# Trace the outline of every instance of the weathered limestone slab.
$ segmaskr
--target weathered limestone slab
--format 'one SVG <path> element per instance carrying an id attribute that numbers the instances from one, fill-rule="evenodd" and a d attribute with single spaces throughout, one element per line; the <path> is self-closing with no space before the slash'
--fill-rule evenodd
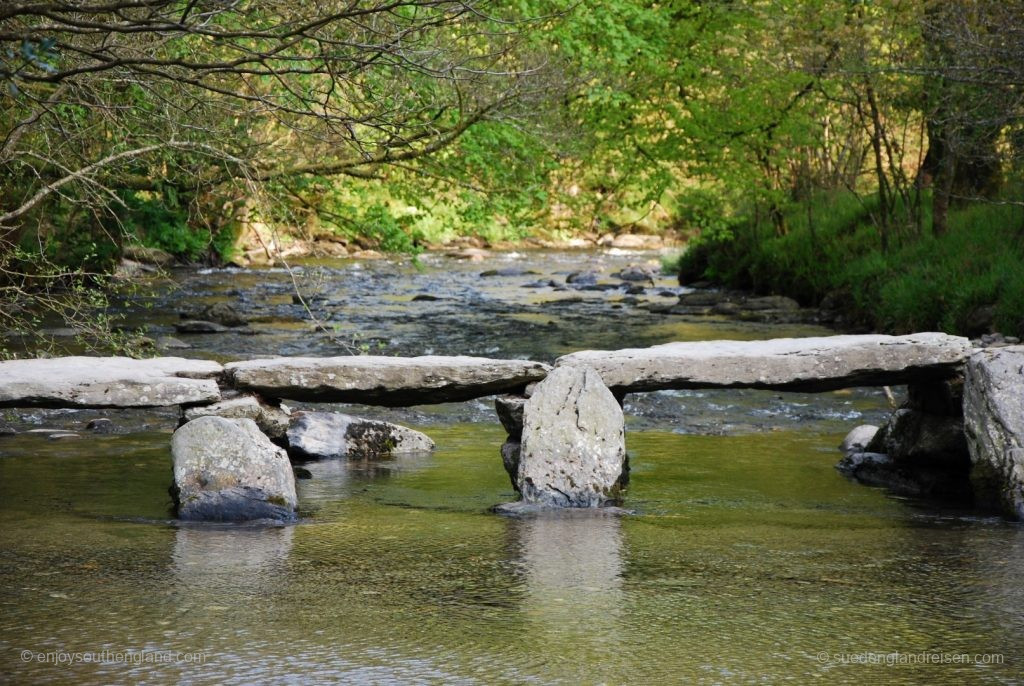
<path id="1" fill-rule="evenodd" d="M 218 362 L 170 357 L 135 359 L 124 357 L 81 357 L 0 361 L 0 407 L 76 407 L 89 408 L 191 405 L 216 402 L 222 398 L 216 379 L 224 370 Z"/>
<path id="2" fill-rule="evenodd" d="M 178 517 L 187 520 L 220 521 L 239 521 L 263 519 L 288 520 L 293 518 L 297 502 L 292 466 L 284 450 L 272 444 L 251 419 L 231 419 L 213 416 L 204 416 L 188 422 L 176 430 L 171 441 L 174 477 L 172 489 L 177 505 Z"/>
<path id="3" fill-rule="evenodd" d="M 556 361 L 556 367 L 583 364 L 593 367 L 615 394 L 666 389 L 727 388 L 752 388 L 819 392 L 857 386 L 892 385 L 954 376 L 973 349 L 968 339 L 939 333 L 920 333 L 904 336 L 856 335 L 751 341 L 718 341 L 669 343 L 648 348 L 611 351 L 582 351 L 564 356 Z"/>
<path id="4" fill-rule="evenodd" d="M 964 417 L 965 431 L 972 462 L 971 478 L 977 504 L 997 507 L 1010 517 L 1024 520 L 1024 346 L 985 349 L 972 355 L 967 364 L 964 397 Z"/>
<path id="5" fill-rule="evenodd" d="M 354 402 L 387 406 L 402 406 L 460 401 L 506 392 L 520 391 L 528 383 L 544 378 L 550 369 L 549 365 L 527 360 L 501 360 L 461 356 L 426 356 L 409 358 L 377 356 L 345 356 L 326 358 L 274 358 L 231 363 L 225 366 L 228 382 L 239 389 L 255 391 L 267 397 L 318 402 Z"/>
<path id="6" fill-rule="evenodd" d="M 360 418 L 340 413 L 296 412 L 292 418 L 287 434 L 289 452 L 294 456 L 303 459 L 340 458 L 376 458 L 399 454 L 430 451 L 435 447 L 433 440 L 423 433 L 391 423 Z"/>
<path id="7" fill-rule="evenodd" d="M 517 480 L 524 502 L 545 507 L 600 507 L 618 500 L 628 475 L 624 439 L 624 420 L 621 407 L 595 371 L 587 366 L 563 366 L 557 368 L 537 386 L 531 398 L 526 402 Z"/>

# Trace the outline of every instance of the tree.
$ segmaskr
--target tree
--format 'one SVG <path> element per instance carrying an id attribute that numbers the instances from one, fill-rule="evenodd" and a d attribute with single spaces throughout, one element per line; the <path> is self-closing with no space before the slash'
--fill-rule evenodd
<path id="1" fill-rule="evenodd" d="M 985 0 L 978 2 L 942 2 L 935 0 L 927 4 L 920 24 L 926 52 L 918 70 L 925 78 L 929 148 L 921 171 L 932 180 L 933 188 L 933 230 L 937 235 L 946 232 L 950 201 L 972 199 L 991 194 L 999 186 L 999 178 L 1008 158 L 1020 158 L 1022 151 L 1014 141 L 1019 138 L 1024 114 L 1024 4 L 1018 0 Z"/>
<path id="2" fill-rule="evenodd" d="M 415 167 L 453 144 L 477 124 L 520 116 L 553 89 L 540 78 L 539 59 L 520 48 L 520 21 L 485 0 L 382 0 L 297 3 L 281 0 L 28 0 L 0 6 L 0 181 L 0 286 L 9 298 L 33 291 L 32 270 L 48 273 L 58 281 L 83 276 L 74 268 L 62 272 L 45 263 L 45 251 L 15 251 L 63 231 L 92 232 L 100 250 L 121 241 L 114 228 L 122 210 L 138 193 L 169 199 L 195 223 L 228 219 L 272 181 L 313 175 L 370 178 L 389 165 Z"/>

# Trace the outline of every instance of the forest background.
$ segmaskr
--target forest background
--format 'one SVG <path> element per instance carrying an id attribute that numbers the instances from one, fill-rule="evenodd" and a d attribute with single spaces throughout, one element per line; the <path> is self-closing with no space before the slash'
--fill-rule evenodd
<path id="1" fill-rule="evenodd" d="M 0 6 L 0 329 L 20 333 L 56 318 L 82 329 L 103 345 L 118 345 L 103 315 L 111 276 L 122 257 L 155 248 L 181 262 L 246 263 L 300 246 L 335 244 L 341 253 L 370 249 L 409 254 L 467 237 L 496 248 L 529 241 L 596 243 L 618 234 L 657 234 L 681 239 L 680 279 L 792 296 L 805 305 L 829 304 L 857 326 L 887 332 L 938 330 L 971 335 L 994 331 L 1024 335 L 1024 3 L 1019 0 L 610 0 L 606 2 L 406 0 L 295 2 L 270 0 L 20 0 Z"/>

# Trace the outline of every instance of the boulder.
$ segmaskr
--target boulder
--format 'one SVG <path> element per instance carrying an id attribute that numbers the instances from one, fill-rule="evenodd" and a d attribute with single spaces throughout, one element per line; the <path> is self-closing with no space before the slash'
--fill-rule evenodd
<path id="1" fill-rule="evenodd" d="M 518 475 L 521 452 L 521 443 L 510 439 L 501 446 L 500 451 L 504 468 L 508 474 L 513 488 L 517 493 L 520 492 L 518 481 Z"/>
<path id="2" fill-rule="evenodd" d="M 113 271 L 113 278 L 116 280 L 129 280 L 143 276 L 152 275 L 159 273 L 158 267 L 127 259 L 121 259 Z"/>
<path id="3" fill-rule="evenodd" d="M 583 285 L 593 285 L 597 283 L 600 277 L 599 273 L 595 271 L 577 271 L 569 274 L 566 278 L 566 283 L 580 286 Z"/>
<path id="4" fill-rule="evenodd" d="M 393 406 L 460 401 L 506 392 L 518 392 L 528 383 L 543 378 L 551 367 L 544 364 L 526 360 L 499 360 L 471 357 L 426 356 L 409 358 L 365 355 L 324 358 L 273 358 L 231 363 L 225 366 L 227 381 L 239 390 L 255 392 L 264 397 L 316 402 L 349 402 Z"/>
<path id="5" fill-rule="evenodd" d="M 521 448 L 516 481 L 525 502 L 546 507 L 599 507 L 618 501 L 628 476 L 624 439 L 624 417 L 618 402 L 593 369 L 582 365 L 558 367 L 538 385 L 525 405 Z"/>
<path id="6" fill-rule="evenodd" d="M 498 418 L 512 440 L 518 441 L 522 434 L 524 409 L 527 397 L 506 395 L 495 397 L 495 407 Z"/>
<path id="7" fill-rule="evenodd" d="M 201 320 L 184 320 L 174 324 L 176 332 L 185 334 L 192 333 L 221 333 L 229 331 L 229 327 L 213 322 Z"/>
<path id="8" fill-rule="evenodd" d="M 515 277 L 527 275 L 536 275 L 539 273 L 534 270 L 516 267 L 511 267 L 507 268 L 486 270 L 480 273 L 480 277 Z"/>
<path id="9" fill-rule="evenodd" d="M 144 359 L 121 357 L 61 357 L 46 359 L 13 360 L 0 362 L 0 407 L 67 407 L 72 408 L 143 407 L 204 404 L 219 401 L 221 396 L 216 379 L 223 370 L 220 364 L 212 361 L 167 357 Z"/>
<path id="10" fill-rule="evenodd" d="M 227 327 L 238 327 L 248 325 L 247 319 L 242 315 L 230 304 L 226 302 L 218 302 L 203 307 L 199 312 L 197 319 L 214 322 Z"/>
<path id="11" fill-rule="evenodd" d="M 203 416 L 217 416 L 225 418 L 245 418 L 253 420 L 264 434 L 275 440 L 283 439 L 288 429 L 290 420 L 290 411 L 285 407 L 275 407 L 262 402 L 254 396 L 241 396 L 210 405 L 196 407 L 185 409 L 183 413 L 183 424 Z"/>
<path id="12" fill-rule="evenodd" d="M 556 361 L 556 367 L 584 364 L 594 368 L 613 392 L 622 393 L 672 389 L 729 388 L 751 388 L 821 392 L 856 386 L 888 385 L 953 377 L 958 373 L 972 348 L 968 339 L 937 333 L 921 333 L 903 336 L 859 335 L 743 341 L 676 342 L 647 348 L 612 351 L 583 351 L 563 356 Z"/>
<path id="13" fill-rule="evenodd" d="M 743 310 L 754 311 L 772 310 L 791 311 L 800 309 L 799 303 L 793 299 L 783 296 L 766 296 L 762 297 L 750 298 L 743 302 L 742 306 Z"/>
<path id="14" fill-rule="evenodd" d="M 869 425 L 860 425 L 849 432 L 840 445 L 840 451 L 846 456 L 856 453 L 864 452 L 866 448 L 879 430 L 877 426 Z"/>
<path id="15" fill-rule="evenodd" d="M 183 425 L 175 431 L 171 443 L 174 466 L 174 483 L 171 489 L 175 499 L 178 517 L 185 520 L 224 521 L 238 521 L 264 519 L 293 520 L 297 502 L 294 476 L 291 464 L 284 450 L 272 444 L 251 419 L 231 419 L 209 416 L 198 418 Z"/>
<path id="16" fill-rule="evenodd" d="M 660 247 L 663 243 L 659 236 L 650 235 L 626 234 L 622 234 L 614 237 L 611 242 L 612 247 L 623 249 L 643 249 Z"/>
<path id="17" fill-rule="evenodd" d="M 112 434 L 117 432 L 117 428 L 111 419 L 100 417 L 102 418 L 94 418 L 87 423 L 85 429 L 95 434 Z"/>
<path id="18" fill-rule="evenodd" d="M 938 499 L 966 504 L 972 499 L 968 481 L 962 473 L 940 467 L 936 468 L 916 465 L 901 465 L 888 455 L 872 452 L 851 452 L 843 457 L 836 466 L 837 470 L 865 485 L 883 487 L 896 494 L 911 497 Z"/>
<path id="19" fill-rule="evenodd" d="M 122 254 L 124 258 L 142 264 L 163 267 L 169 266 L 175 262 L 175 257 L 171 254 L 161 249 L 132 244 L 122 246 Z"/>
<path id="20" fill-rule="evenodd" d="M 897 463 L 903 465 L 917 464 L 933 466 L 946 465 L 950 467 L 963 467 L 965 473 L 969 463 L 968 448 L 964 434 L 963 421 L 960 417 L 933 414 L 906 407 L 895 411 L 886 424 L 863 448 L 868 451 L 887 454 Z"/>
<path id="21" fill-rule="evenodd" d="M 193 347 L 192 345 L 171 336 L 162 336 L 156 339 L 155 344 L 157 348 L 166 349 L 189 349 Z"/>
<path id="22" fill-rule="evenodd" d="M 678 298 L 678 304 L 682 306 L 695 308 L 712 307 L 719 305 L 724 302 L 731 302 L 731 297 L 729 294 L 717 291 L 710 291 L 702 290 L 681 294 Z"/>
<path id="23" fill-rule="evenodd" d="M 1024 519 L 1024 345 L 980 350 L 972 355 L 967 364 L 964 397 L 964 413 L 965 431 L 972 464 L 971 479 L 977 504 L 996 508 L 1014 519 Z"/>
<path id="24" fill-rule="evenodd" d="M 649 267 L 643 266 L 634 266 L 627 267 L 612 275 L 624 281 L 633 282 L 651 282 L 653 285 L 656 274 L 655 270 Z"/>
<path id="25" fill-rule="evenodd" d="M 287 432 L 289 451 L 297 459 L 350 458 L 378 458 L 398 454 L 431 451 L 435 446 L 434 442 L 423 433 L 391 423 L 360 418 L 339 413 L 295 412 Z"/>

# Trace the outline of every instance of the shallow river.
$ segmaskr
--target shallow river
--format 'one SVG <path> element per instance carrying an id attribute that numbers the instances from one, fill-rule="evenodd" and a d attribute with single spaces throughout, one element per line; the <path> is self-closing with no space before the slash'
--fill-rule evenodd
<path id="1" fill-rule="evenodd" d="M 654 393 L 627 399 L 627 445 L 633 469 L 626 504 L 635 514 L 620 517 L 589 514 L 513 519 L 490 514 L 489 506 L 514 499 L 497 450 L 504 438 L 489 400 L 403 410 L 347 407 L 346 411 L 398 421 L 428 433 L 439 446 L 433 455 L 368 463 L 321 462 L 307 465 L 314 477 L 298 482 L 302 521 L 289 527 L 180 526 L 169 517 L 171 411 L 8 411 L 2 416 L 21 433 L 0 437 L 0 683 L 264 683 L 559 684 L 793 683 L 996 684 L 1024 682 L 1024 527 L 934 504 L 901 499 L 846 481 L 834 468 L 842 435 L 856 424 L 882 421 L 888 406 L 880 390 L 811 395 L 744 391 Z M 666 341 L 817 335 L 823 328 L 651 314 L 642 305 L 670 301 L 680 290 L 665 276 L 643 293 L 530 287 L 583 268 L 609 274 L 653 256 L 639 253 L 521 253 L 469 263 L 431 254 L 420 264 L 340 261 L 304 264 L 296 277 L 326 331 L 313 329 L 292 297 L 292 276 L 284 271 L 213 271 L 177 273 L 177 286 L 123 303 L 133 323 L 148 323 L 152 337 L 173 335 L 195 347 L 165 353 L 225 360 L 272 354 L 472 354 L 547 360 L 573 350 L 647 345 Z M 226 299 L 251 318 L 251 334 L 174 334 L 177 311 Z M 111 417 L 119 433 L 91 436 L 82 426 L 97 415 Z M 82 437 L 55 441 L 32 429 L 74 429 Z"/>

